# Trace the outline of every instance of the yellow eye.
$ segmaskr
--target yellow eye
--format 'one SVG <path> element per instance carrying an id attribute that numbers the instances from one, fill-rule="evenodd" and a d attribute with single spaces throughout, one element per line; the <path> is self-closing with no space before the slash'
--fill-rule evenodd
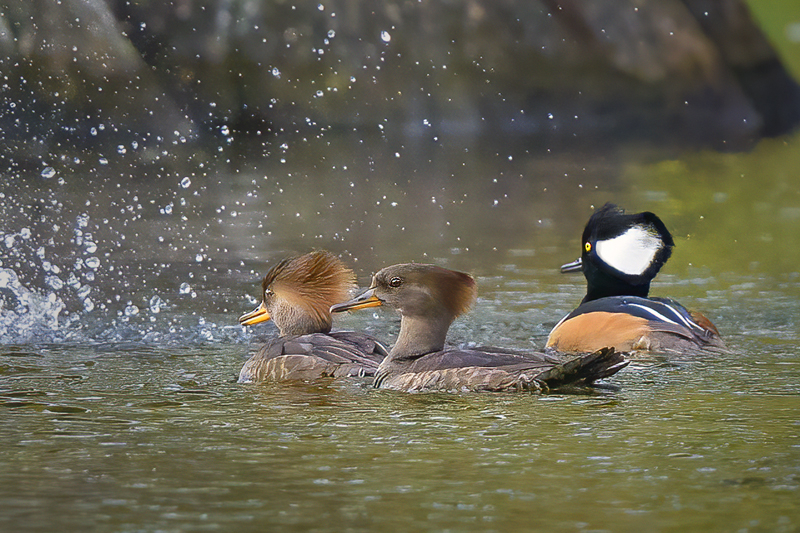
<path id="1" fill-rule="evenodd" d="M 592 247 L 592 246 L 590 242 L 586 242 L 584 246 L 584 248 L 587 253 L 591 251 Z"/>

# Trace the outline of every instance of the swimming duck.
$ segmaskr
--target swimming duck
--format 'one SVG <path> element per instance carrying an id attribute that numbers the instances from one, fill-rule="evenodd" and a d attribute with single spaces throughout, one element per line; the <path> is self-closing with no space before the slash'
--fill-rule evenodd
<path id="1" fill-rule="evenodd" d="M 239 376 L 239 382 L 310 380 L 322 377 L 373 376 L 387 352 L 384 346 L 369 335 L 353 332 L 331 332 L 332 322 L 329 306 L 347 299 L 355 285 L 355 275 L 338 258 L 326 251 L 316 251 L 300 256 L 284 259 L 268 271 L 262 281 L 262 303 L 254 310 L 239 317 L 239 322 L 246 327 L 272 319 L 281 335 L 266 344 L 244 364 Z"/>
<path id="2" fill-rule="evenodd" d="M 384 268 L 375 274 L 368 290 L 350 301 L 332 306 L 331 311 L 338 312 L 387 305 L 398 310 L 401 316 L 400 331 L 396 342 L 379 367 L 374 380 L 374 387 L 408 391 L 474 391 L 541 390 L 568 384 L 583 384 L 612 375 L 628 364 L 623 356 L 612 349 L 605 349 L 567 360 L 551 354 L 523 353 L 493 348 L 463 349 L 445 346 L 446 333 L 454 319 L 468 310 L 475 303 L 477 291 L 475 280 L 468 274 L 426 264 L 401 264 Z"/>
<path id="3" fill-rule="evenodd" d="M 650 212 L 628 214 L 613 204 L 606 204 L 591 216 L 583 232 L 581 258 L 560 268 L 562 273 L 583 272 L 587 282 L 587 293 L 578 307 L 558 322 L 549 335 L 547 346 L 561 351 L 592 351 L 609 345 L 620 351 L 642 350 L 664 352 L 690 353 L 702 348 L 725 348 L 715 325 L 700 313 L 688 310 L 672 299 L 649 297 L 650 283 L 669 258 L 674 244 L 672 236 L 658 216 Z"/>

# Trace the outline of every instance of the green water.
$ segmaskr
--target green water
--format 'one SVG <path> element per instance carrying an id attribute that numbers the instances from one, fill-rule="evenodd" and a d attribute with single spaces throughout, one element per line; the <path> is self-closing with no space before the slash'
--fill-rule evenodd
<path id="1" fill-rule="evenodd" d="M 344 531 L 390 530 L 509 531 L 797 531 L 800 527 L 800 353 L 798 349 L 800 233 L 800 136 L 765 141 L 745 154 L 694 153 L 677 157 L 640 146 L 578 154 L 510 146 L 476 147 L 445 143 L 428 151 L 330 135 L 318 143 L 300 140 L 283 150 L 278 145 L 202 151 L 155 179 L 121 155 L 98 167 L 69 162 L 46 180 L 37 175 L 3 186 L 5 309 L 28 304 L 29 314 L 2 314 L 4 344 L 0 350 L 0 529 L 12 531 Z M 270 324 L 244 333 L 235 317 L 253 307 L 257 279 L 267 265 L 289 253 L 324 247 L 335 251 L 354 267 L 363 286 L 380 266 L 401 261 L 427 261 L 472 272 L 479 281 L 479 302 L 452 327 L 451 340 L 526 349 L 542 345 L 551 326 L 581 300 L 583 279 L 558 274 L 558 266 L 578 256 L 580 231 L 593 208 L 610 199 L 632 210 L 655 210 L 673 231 L 678 246 L 651 292 L 672 297 L 712 318 L 731 346 L 731 354 L 678 359 L 654 355 L 637 361 L 590 394 L 406 394 L 372 390 L 361 382 L 240 386 L 233 381 L 250 348 L 276 332 Z M 399 324 L 395 314 L 382 310 L 337 317 L 336 327 L 368 330 L 391 344 Z M 19 276 L 19 285 L 9 284 L 9 270 Z"/>
<path id="2" fill-rule="evenodd" d="M 795 531 L 798 525 L 797 494 L 800 481 L 797 355 L 748 338 L 739 355 L 679 365 L 659 358 L 633 364 L 613 382 L 620 389 L 582 396 L 404 394 L 372 390 L 349 383 L 241 386 L 230 381 L 241 353 L 232 347 L 174 352 L 41 349 L 37 355 L 13 354 L 13 394 L 4 382 L 2 442 L 2 525 L 9 530 L 191 531 L 210 530 L 394 530 L 711 531 Z"/>

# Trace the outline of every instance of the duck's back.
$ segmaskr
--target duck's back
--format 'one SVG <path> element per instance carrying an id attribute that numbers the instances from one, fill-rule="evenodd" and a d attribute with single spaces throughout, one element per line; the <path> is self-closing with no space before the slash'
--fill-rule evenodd
<path id="1" fill-rule="evenodd" d="M 246 361 L 240 372 L 239 382 L 285 381 L 298 380 L 308 381 L 324 377 L 351 377 L 374 376 L 379 365 L 388 352 L 381 343 L 369 335 L 353 332 L 334 332 L 329 334 L 317 333 L 280 337 L 269 341 L 254 355 Z"/>
<path id="2" fill-rule="evenodd" d="M 527 354 L 509 353 L 494 349 L 467 350 L 451 348 L 421 357 L 405 364 L 382 365 L 375 379 L 375 387 L 413 392 L 428 391 L 496 391 L 542 390 L 569 384 L 585 384 L 612 375 L 628 364 L 621 354 L 609 349 L 601 350 L 594 353 L 566 358 L 551 354 Z"/>
<path id="3" fill-rule="evenodd" d="M 677 302 L 667 298 L 645 298 L 634 296 L 615 296 L 601 298 L 584 303 L 560 321 L 552 330 L 547 342 L 547 347 L 565 351 L 592 351 L 608 345 L 620 351 L 630 351 L 643 350 L 660 352 L 691 353 L 701 349 L 722 350 L 725 346 L 714 324 L 700 313 L 689 311 Z"/>

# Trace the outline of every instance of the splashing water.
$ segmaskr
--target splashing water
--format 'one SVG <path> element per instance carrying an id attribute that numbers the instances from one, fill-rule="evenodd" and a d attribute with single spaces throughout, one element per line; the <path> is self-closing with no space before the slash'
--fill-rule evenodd
<path id="1" fill-rule="evenodd" d="M 40 336 L 58 331 L 59 325 L 59 315 L 65 306 L 61 299 L 54 293 L 43 295 L 29 289 L 21 283 L 15 271 L 5 268 L 0 268 L 0 340 L 7 342 L 12 340 L 16 342 L 36 342 Z"/>

